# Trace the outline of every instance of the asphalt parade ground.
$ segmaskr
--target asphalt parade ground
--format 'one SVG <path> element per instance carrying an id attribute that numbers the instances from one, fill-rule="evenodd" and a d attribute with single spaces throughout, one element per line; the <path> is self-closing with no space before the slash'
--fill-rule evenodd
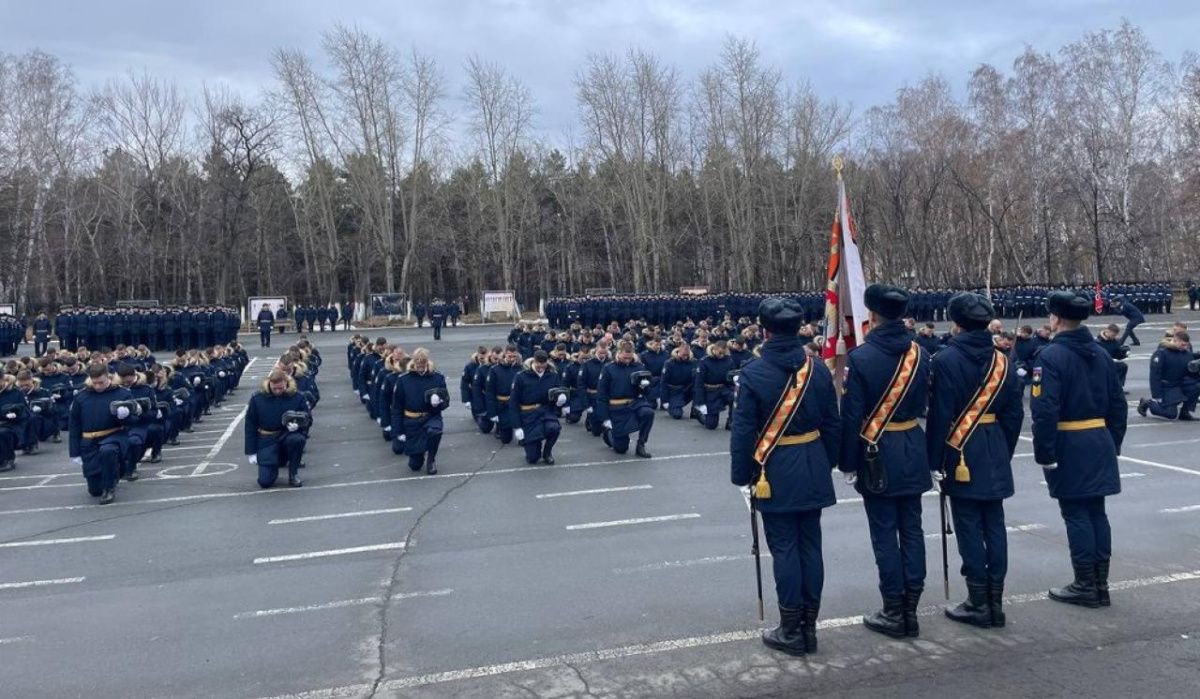
<path id="1" fill-rule="evenodd" d="M 345 351 L 348 332 L 310 334 L 322 353 L 321 394 L 300 489 L 260 490 L 242 452 L 245 401 L 295 334 L 276 335 L 270 351 L 244 335 L 252 358 L 240 389 L 134 482 L 120 484 L 115 504 L 98 507 L 62 445 L 48 445 L 0 478 L 0 695 L 14 697 L 597 697 L 916 696 L 1196 696 L 1200 658 L 1200 423 L 1171 423 L 1139 417 L 1133 407 L 1147 390 L 1148 358 L 1169 318 L 1155 315 L 1138 332 L 1144 343 L 1129 358 L 1130 425 L 1121 460 L 1123 493 L 1108 501 L 1114 541 L 1111 608 L 1093 611 L 1050 602 L 1044 592 L 1070 579 L 1064 527 L 1024 437 L 1014 464 L 1018 494 L 1006 503 L 1011 546 L 1006 629 L 983 631 L 944 619 L 937 497 L 925 498 L 928 574 L 921 639 L 895 642 L 863 629 L 859 618 L 880 604 L 865 517 L 855 491 L 837 477 L 838 504 L 823 513 L 826 580 L 818 655 L 797 659 L 770 652 L 757 640 L 762 627 L 777 622 L 769 558 L 763 557 L 768 619 L 757 621 L 747 499 L 729 483 L 728 434 L 659 413 L 649 447 L 654 459 L 616 455 L 577 425 L 565 425 L 553 466 L 525 466 L 520 448 L 478 433 L 458 397 L 459 371 L 476 345 L 501 343 L 504 326 L 450 328 L 434 343 L 429 329 L 375 331 L 411 349 L 429 346 L 454 395 L 435 476 L 414 473 L 391 450 L 350 389 Z M 965 594 L 951 537 L 951 598 L 956 604 Z M 1197 325 L 1200 314 L 1183 312 L 1172 316 Z"/>

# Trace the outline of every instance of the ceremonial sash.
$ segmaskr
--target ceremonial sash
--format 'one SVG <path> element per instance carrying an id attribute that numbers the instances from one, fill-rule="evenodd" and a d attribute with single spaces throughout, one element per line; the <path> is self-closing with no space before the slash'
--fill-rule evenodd
<path id="1" fill-rule="evenodd" d="M 966 443 L 983 420 L 999 392 L 1007 374 L 1008 366 L 1008 359 L 1002 352 L 996 351 L 993 355 L 992 361 L 983 381 L 956 421 L 950 432 L 946 442 L 948 446 L 958 451 L 960 455 L 959 463 L 955 470 L 955 482 L 970 482 L 970 475 L 963 452 Z"/>
<path id="2" fill-rule="evenodd" d="M 802 401 L 808 387 L 812 364 L 810 359 L 792 375 L 788 388 L 782 394 L 757 442 L 754 458 L 761 468 L 759 478 L 755 486 L 755 496 L 760 499 L 769 499 L 771 495 L 770 487 L 766 477 L 765 464 L 782 437 L 784 432 Z"/>
<path id="3" fill-rule="evenodd" d="M 861 430 L 860 437 L 872 445 L 876 445 L 914 382 L 920 357 L 920 347 L 916 342 L 912 342 L 898 364 L 890 383 Z"/>

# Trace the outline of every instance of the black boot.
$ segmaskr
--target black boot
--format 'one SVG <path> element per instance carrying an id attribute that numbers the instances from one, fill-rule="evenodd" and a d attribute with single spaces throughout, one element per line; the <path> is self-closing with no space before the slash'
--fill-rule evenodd
<path id="1" fill-rule="evenodd" d="M 152 464 L 156 464 L 161 462 L 161 454 L 156 452 L 151 454 L 151 457 L 149 461 Z"/>
<path id="2" fill-rule="evenodd" d="M 115 498 L 115 494 L 113 489 L 106 489 L 102 494 L 99 500 L 99 505 L 105 505 L 109 504 L 113 502 Z"/>
<path id="3" fill-rule="evenodd" d="M 8 460 L 0 464 L 0 472 L 10 471 L 15 469 L 15 460 Z"/>
<path id="4" fill-rule="evenodd" d="M 288 483 L 289 487 L 302 487 L 303 484 L 297 473 L 290 473 L 288 479 Z"/>
<path id="5" fill-rule="evenodd" d="M 1079 565 L 1074 565 L 1075 578 L 1073 582 L 1064 587 L 1051 589 L 1049 593 L 1050 599 L 1061 602 L 1091 608 L 1096 608 L 1100 606 L 1099 594 L 1096 585 L 1096 568 L 1093 564 Z"/>
<path id="6" fill-rule="evenodd" d="M 922 592 L 922 590 L 906 590 L 904 601 L 904 611 L 903 615 L 904 621 L 905 635 L 911 638 L 915 638 L 919 636 L 919 623 L 917 615 L 917 610 Z"/>
<path id="7" fill-rule="evenodd" d="M 802 610 L 801 626 L 801 630 L 804 640 L 804 649 L 807 654 L 817 653 L 817 648 L 816 623 L 819 612 L 819 607 L 807 607 Z"/>
<path id="8" fill-rule="evenodd" d="M 132 482 L 137 481 L 140 477 L 136 470 L 132 470 L 123 477 L 123 481 Z"/>
<path id="9" fill-rule="evenodd" d="M 951 620 L 981 628 L 990 628 L 992 624 L 992 617 L 987 583 L 979 581 L 968 580 L 966 584 L 968 595 L 967 599 L 955 607 L 944 609 L 945 616 Z"/>
<path id="10" fill-rule="evenodd" d="M 805 656 L 805 640 L 801 631 L 802 615 L 802 609 L 790 609 L 780 606 L 780 624 L 777 628 L 762 632 L 763 643 L 768 647 L 793 656 Z"/>
<path id="11" fill-rule="evenodd" d="M 426 473 L 429 475 L 433 475 L 437 474 L 437 470 L 434 457 L 430 456 L 427 460 L 426 465 Z"/>
<path id="12" fill-rule="evenodd" d="M 1137 412 L 1141 417 L 1146 417 L 1149 405 L 1148 399 L 1144 398 L 1140 398 L 1137 407 Z"/>
<path id="13" fill-rule="evenodd" d="M 549 447 L 544 447 L 542 453 L 542 461 L 547 465 L 554 465 L 555 461 L 552 455 L 551 448 Z"/>
<path id="14" fill-rule="evenodd" d="M 1003 597 L 1004 585 L 1003 581 L 997 582 L 991 580 L 988 584 L 988 598 L 991 620 L 991 625 L 996 628 L 1003 628 L 1006 624 L 1006 619 L 1003 609 Z"/>
<path id="15" fill-rule="evenodd" d="M 904 615 L 904 608 L 905 602 L 904 597 L 884 597 L 883 602 L 883 608 L 870 615 L 863 618 L 864 627 L 893 638 L 903 638 L 906 634 Z"/>
<path id="16" fill-rule="evenodd" d="M 1099 606 L 1106 607 L 1111 606 L 1108 581 L 1110 561 L 1106 560 L 1096 564 L 1096 584 L 1098 595 Z"/>
<path id="17" fill-rule="evenodd" d="M 638 441 L 636 446 L 636 450 L 635 452 L 638 457 L 645 458 L 652 458 L 652 456 L 646 449 L 645 442 Z"/>

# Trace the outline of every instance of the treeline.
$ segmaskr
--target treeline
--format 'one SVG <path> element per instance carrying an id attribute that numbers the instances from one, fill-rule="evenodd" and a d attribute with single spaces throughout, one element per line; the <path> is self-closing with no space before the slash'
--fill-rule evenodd
<path id="1" fill-rule="evenodd" d="M 689 77 L 648 51 L 590 56 L 561 94 L 574 101 L 578 122 L 555 149 L 537 129 L 537 107 L 521 78 L 478 56 L 465 61 L 462 94 L 450 94 L 446 69 L 419 52 L 341 25 L 325 33 L 319 57 L 284 47 L 273 53 L 274 82 L 252 99 L 217 86 L 187 96 L 168 77 L 130 73 L 89 91 L 78 85 L 71 67 L 42 51 L 0 57 L 0 300 L 36 307 L 142 298 L 184 303 L 238 303 L 249 295 L 282 294 L 307 302 L 340 301 L 382 291 L 475 300 L 481 290 L 515 288 L 523 302 L 598 286 L 644 292 L 694 284 L 733 290 L 822 288 L 835 194 L 831 158 L 842 153 L 869 276 L 927 286 L 1188 278 L 1200 262 L 1200 68 L 1194 56 L 1166 60 L 1135 25 L 1082 36 L 1052 55 L 1028 49 L 1009 66 L 978 65 L 963 87 L 935 74 L 897 91 L 894 101 L 862 111 L 785 77 L 746 40 L 730 38 L 702 73 Z"/>

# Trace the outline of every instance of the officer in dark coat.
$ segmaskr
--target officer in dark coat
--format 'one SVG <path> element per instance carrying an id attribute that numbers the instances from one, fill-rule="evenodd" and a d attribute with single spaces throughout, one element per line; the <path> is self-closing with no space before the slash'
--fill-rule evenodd
<path id="1" fill-rule="evenodd" d="M 270 309 L 265 306 L 261 308 L 257 318 L 257 323 L 260 336 L 260 347 L 266 348 L 270 348 L 271 335 L 275 321 L 275 316 Z"/>
<path id="2" fill-rule="evenodd" d="M 666 402 L 662 390 L 662 376 L 666 363 L 670 356 L 662 347 L 662 340 L 657 336 L 653 336 L 646 342 L 646 349 L 640 354 L 639 358 L 647 371 L 651 373 L 651 383 L 647 395 L 647 400 L 657 409 L 666 409 Z"/>
<path id="3" fill-rule="evenodd" d="M 76 395 L 70 409 L 69 426 L 69 454 L 74 464 L 82 466 L 89 494 L 100 499 L 100 504 L 109 504 L 114 500 L 117 480 L 123 457 L 128 448 L 125 430 L 126 421 L 136 417 L 134 411 L 123 405 L 113 410 L 112 403 L 120 401 L 131 401 L 132 396 L 128 390 L 113 385 L 106 366 L 97 364 L 88 367 L 86 388 Z"/>
<path id="4" fill-rule="evenodd" d="M 721 413 L 727 408 L 732 408 L 734 401 L 734 380 L 730 373 L 736 368 L 724 340 L 709 345 L 704 356 L 698 363 L 693 384 L 693 404 L 698 414 L 699 421 L 709 430 L 715 430 L 720 423 Z"/>
<path id="5" fill-rule="evenodd" d="M 35 320 L 33 324 L 34 336 L 34 353 L 35 357 L 40 357 L 44 355 L 48 348 L 48 343 L 52 328 L 49 320 L 45 314 L 41 312 Z"/>
<path id="6" fill-rule="evenodd" d="M 654 423 L 655 411 L 647 399 L 651 384 L 650 374 L 637 359 L 632 341 L 624 340 L 618 344 L 615 361 L 604 366 L 597 383 L 596 416 L 605 431 L 605 440 L 619 455 L 628 452 L 630 434 L 637 433 L 636 456 L 649 459 L 651 455 L 646 449 L 646 443 Z"/>
<path id="7" fill-rule="evenodd" d="M 841 426 L 831 373 L 822 363 L 805 355 L 803 340 L 797 334 L 804 318 L 804 308 L 792 298 L 772 297 L 760 303 L 758 315 L 767 338 L 759 358 L 748 361 L 740 376 L 738 398 L 734 408 L 730 446 L 732 483 L 757 490 L 754 483 L 762 477 L 769 486 L 769 497 L 756 499 L 772 558 L 781 625 L 762 634 L 765 645 L 795 656 L 817 651 L 816 628 L 824 580 L 820 519 L 822 509 L 836 504 L 831 473 L 837 464 L 841 439 Z M 761 466 L 755 454 L 785 391 L 792 387 L 802 368 L 805 384 L 796 412 L 780 429 L 781 436 L 766 453 Z"/>
<path id="8" fill-rule="evenodd" d="M 418 328 L 422 328 L 426 314 L 426 306 L 422 301 L 418 301 L 414 304 L 413 311 L 415 316 L 416 316 Z"/>
<path id="9" fill-rule="evenodd" d="M 1141 343 L 1133 331 L 1137 326 L 1145 322 L 1144 316 L 1140 309 L 1128 299 L 1118 297 L 1114 302 L 1113 307 L 1119 314 L 1126 318 L 1127 322 L 1120 339 L 1120 343 L 1124 344 L 1127 339 L 1132 340 L 1131 344 L 1138 347 Z"/>
<path id="10" fill-rule="evenodd" d="M 537 350 L 528 368 L 518 374 L 513 383 L 509 407 L 514 424 L 520 425 L 514 431 L 514 436 L 524 448 L 526 463 L 535 464 L 540 459 L 549 466 L 555 463 L 552 451 L 561 431 L 558 413 L 567 406 L 568 394 L 564 391 L 551 391 L 561 388 L 561 376 L 549 363 L 548 355 L 543 350 Z"/>
<path id="11" fill-rule="evenodd" d="M 1165 419 L 1189 421 L 1195 419 L 1193 413 L 1200 398 L 1200 378 L 1189 368 L 1195 358 L 1190 345 L 1190 334 L 1180 331 L 1163 340 L 1150 359 L 1150 379 L 1151 399 L 1141 398 L 1137 410 L 1140 415 L 1145 416 L 1149 413 Z"/>
<path id="12" fill-rule="evenodd" d="M 444 324 L 446 315 L 444 304 L 440 300 L 436 300 L 430 305 L 429 312 L 430 322 L 434 332 L 434 341 L 440 341 L 442 328 Z"/>
<path id="13" fill-rule="evenodd" d="M 302 487 L 298 474 L 307 438 L 307 426 L 295 420 L 285 418 L 285 413 L 308 413 L 308 404 L 298 392 L 294 379 L 282 371 L 276 369 L 264 381 L 260 390 L 251 397 L 245 418 L 245 453 L 250 464 L 258 466 L 258 484 L 263 488 L 269 488 L 277 481 L 279 467 L 286 465 L 288 470 L 288 486 Z"/>
<path id="14" fill-rule="evenodd" d="M 1007 567 L 1007 540 L 1003 501 L 1014 493 L 1011 459 L 1017 445 L 1023 420 L 1022 383 L 1008 357 L 995 348 L 987 325 L 996 315 L 990 301 L 982 295 L 966 292 L 951 297 L 947 310 L 952 323 L 952 337 L 947 346 L 933 357 L 926 434 L 930 467 L 951 502 L 954 527 L 968 594 L 967 600 L 944 613 L 951 619 L 984 628 L 1005 626 L 1002 599 Z"/>
<path id="15" fill-rule="evenodd" d="M 413 353 L 408 366 L 408 371 L 399 377 L 394 390 L 391 415 L 394 453 L 403 453 L 409 457 L 409 466 L 412 471 L 419 471 L 424 466 L 429 475 L 437 474 L 436 459 L 444 427 L 441 413 L 450 404 L 445 377 L 434 369 L 427 350 L 420 348 Z"/>
<path id="16" fill-rule="evenodd" d="M 1108 605 L 1108 576 L 1111 553 L 1111 529 L 1105 510 L 1105 498 L 1120 492 L 1118 457 L 1126 429 L 1128 408 L 1110 356 L 1097 344 L 1085 324 L 1092 304 L 1071 292 L 1053 292 L 1045 300 L 1055 338 L 1038 356 L 1034 366 L 1031 393 L 1032 431 L 1035 461 L 1043 466 L 1050 497 L 1057 499 L 1065 524 L 1075 579 L 1070 585 L 1050 590 L 1050 599 L 1091 608 Z"/>
<path id="17" fill-rule="evenodd" d="M 915 637 L 920 634 L 916 611 L 923 589 L 926 571 L 921 495 L 933 486 L 924 435 L 916 419 L 925 414 L 928 396 L 929 356 L 911 340 L 901 318 L 908 304 L 909 293 L 901 288 L 875 283 L 864 291 L 871 327 L 865 342 L 848 353 L 842 405 L 843 429 L 839 466 L 863 496 L 878 573 L 883 609 L 863 619 L 867 628 L 894 637 Z M 906 391 L 893 393 L 893 378 L 908 379 Z M 874 444 L 863 437 L 865 433 L 874 439 Z M 884 402 L 885 392 L 892 398 Z"/>

